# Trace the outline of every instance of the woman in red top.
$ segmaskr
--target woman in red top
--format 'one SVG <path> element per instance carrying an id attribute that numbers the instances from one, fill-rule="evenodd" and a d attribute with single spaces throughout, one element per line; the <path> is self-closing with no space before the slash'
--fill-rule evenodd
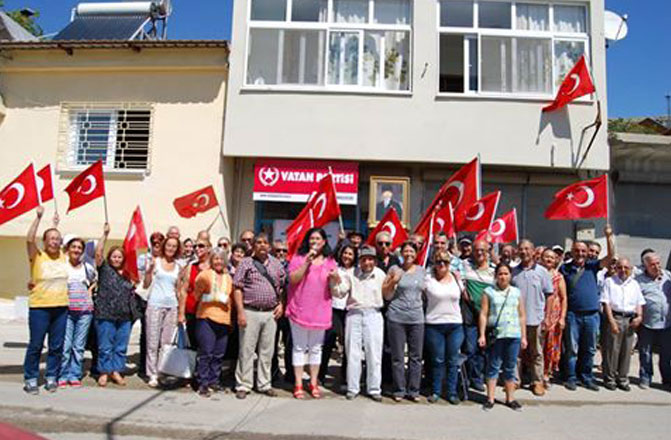
<path id="1" fill-rule="evenodd" d="M 194 296 L 195 286 L 195 281 L 198 274 L 204 270 L 209 269 L 209 259 L 211 248 L 211 244 L 209 240 L 202 237 L 197 239 L 195 246 L 195 252 L 197 261 L 189 265 L 183 270 L 179 300 L 179 323 L 186 323 L 187 332 L 192 348 L 197 349 L 196 328 L 196 314 L 198 302 Z"/>

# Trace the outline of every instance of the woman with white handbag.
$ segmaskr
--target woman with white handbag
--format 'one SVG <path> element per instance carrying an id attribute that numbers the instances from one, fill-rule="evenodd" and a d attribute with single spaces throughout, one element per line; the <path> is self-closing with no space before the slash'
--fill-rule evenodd
<path id="1" fill-rule="evenodd" d="M 149 379 L 148 384 L 151 388 L 155 388 L 159 386 L 158 377 L 159 353 L 162 346 L 170 344 L 177 325 L 178 315 L 178 284 L 180 269 L 176 259 L 180 254 L 181 244 L 178 238 L 168 238 L 162 243 L 161 256 L 153 259 L 148 265 L 144 281 L 144 288 L 149 289 L 147 308 L 145 316 L 147 333 L 147 349 L 146 372 Z"/>
<path id="2" fill-rule="evenodd" d="M 228 342 L 228 338 L 231 328 L 231 302 L 232 280 L 227 271 L 227 253 L 222 249 L 216 248 L 211 252 L 210 261 L 210 268 L 203 271 L 196 277 L 194 294 L 194 298 L 197 302 L 196 320 L 196 335 L 198 342 L 197 368 L 199 385 L 198 394 L 204 397 L 210 397 L 212 391 L 219 388 L 219 378 Z"/>

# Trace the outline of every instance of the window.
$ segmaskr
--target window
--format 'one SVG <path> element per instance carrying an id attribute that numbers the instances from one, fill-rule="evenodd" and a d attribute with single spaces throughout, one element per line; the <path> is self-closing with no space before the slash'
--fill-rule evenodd
<path id="1" fill-rule="evenodd" d="M 588 53 L 589 41 L 587 30 L 587 6 L 535 2 L 497 1 L 475 0 L 471 1 L 455 0 L 438 0 L 439 14 L 439 47 L 440 53 L 439 92 L 446 93 L 535 96 L 550 96 L 554 94 L 568 72 L 582 55 Z"/>
<path id="2" fill-rule="evenodd" d="M 410 87 L 410 63 L 411 0 L 251 0 L 247 61 L 246 82 L 248 86 L 264 87 L 318 88 L 334 90 L 408 91 Z"/>
<path id="3" fill-rule="evenodd" d="M 82 105 L 65 105 L 63 109 L 66 115 L 68 123 L 67 144 L 67 165 L 71 168 L 75 168 L 87 166 L 101 159 L 106 168 L 118 170 L 145 170 L 148 166 L 152 110 L 146 106 L 129 105 L 114 106 Z"/>

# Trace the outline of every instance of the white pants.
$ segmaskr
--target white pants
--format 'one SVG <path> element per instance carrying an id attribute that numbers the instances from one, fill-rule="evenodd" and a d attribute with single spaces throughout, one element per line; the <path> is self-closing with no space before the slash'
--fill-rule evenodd
<path id="1" fill-rule="evenodd" d="M 347 393 L 359 394 L 362 363 L 362 348 L 365 354 L 367 373 L 366 383 L 368 395 L 381 395 L 381 368 L 383 348 L 383 338 L 384 330 L 382 313 L 374 308 L 364 310 L 349 310 L 346 317 L 345 347 L 347 356 Z"/>
<path id="2" fill-rule="evenodd" d="M 308 329 L 299 325 L 292 321 L 290 321 L 293 349 L 292 354 L 293 367 L 302 367 L 305 365 L 321 365 L 322 349 L 324 338 L 325 330 Z"/>

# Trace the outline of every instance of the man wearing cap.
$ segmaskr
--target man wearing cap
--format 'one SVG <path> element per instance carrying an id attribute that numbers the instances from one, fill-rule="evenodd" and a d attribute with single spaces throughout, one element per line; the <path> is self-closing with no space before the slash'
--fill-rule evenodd
<path id="1" fill-rule="evenodd" d="M 346 308 L 347 312 L 345 330 L 345 348 L 348 360 L 347 371 L 347 399 L 352 400 L 359 394 L 362 359 L 362 348 L 365 353 L 367 375 L 366 382 L 368 395 L 375 401 L 381 401 L 381 379 L 383 336 L 383 320 L 381 309 L 383 305 L 382 284 L 386 276 L 384 272 L 376 266 L 377 254 L 374 248 L 366 245 L 360 250 L 358 267 L 348 269 L 342 277 L 336 271 L 330 272 L 329 277 L 333 296 L 339 298 L 347 298 Z"/>
<path id="2" fill-rule="evenodd" d="M 460 253 L 460 258 L 463 260 L 467 260 L 471 258 L 473 249 L 473 241 L 468 237 L 462 237 L 458 242 Z"/>
<path id="3" fill-rule="evenodd" d="M 363 234 L 357 231 L 349 231 L 346 237 L 352 245 L 358 249 L 360 248 L 363 242 L 364 237 Z"/>
<path id="4" fill-rule="evenodd" d="M 546 393 L 543 383 L 544 364 L 543 353 L 543 339 L 541 324 L 545 317 L 545 298 L 554 292 L 551 276 L 547 270 L 535 261 L 535 245 L 528 239 L 524 239 L 520 243 L 518 251 L 520 258 L 520 262 L 512 271 L 512 284 L 520 290 L 526 313 L 526 327 L 528 344 L 522 357 L 522 382 L 525 383 L 525 372 L 529 380 L 533 394 L 540 397 Z"/>

